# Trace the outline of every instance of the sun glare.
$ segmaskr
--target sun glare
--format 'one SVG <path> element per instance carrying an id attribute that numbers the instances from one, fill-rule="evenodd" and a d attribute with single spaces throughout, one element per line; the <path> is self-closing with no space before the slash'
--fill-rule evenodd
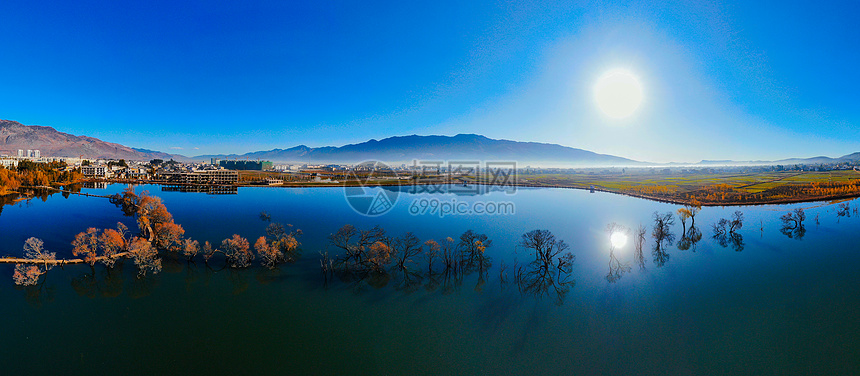
<path id="1" fill-rule="evenodd" d="M 621 232 L 614 232 L 610 237 L 610 241 L 613 248 L 620 248 L 624 246 L 626 244 L 627 240 L 627 235 Z"/>
<path id="2" fill-rule="evenodd" d="M 643 92 L 641 84 L 638 78 L 628 70 L 622 69 L 615 69 L 605 73 L 599 78 L 594 87 L 594 94 L 597 105 L 602 112 L 610 118 L 619 119 L 626 118 L 634 114 L 640 105 L 643 99 Z"/>

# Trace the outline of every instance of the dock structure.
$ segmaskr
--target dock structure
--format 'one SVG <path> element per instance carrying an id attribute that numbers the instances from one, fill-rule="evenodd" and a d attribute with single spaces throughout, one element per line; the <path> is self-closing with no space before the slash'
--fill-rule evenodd
<path id="1" fill-rule="evenodd" d="M 188 184 L 228 185 L 238 183 L 239 177 L 238 171 L 235 171 L 219 169 L 220 170 L 203 170 L 181 171 L 160 171 L 156 172 L 156 179 L 169 183 Z"/>
<path id="2" fill-rule="evenodd" d="M 205 193 L 214 195 L 233 194 L 238 194 L 238 187 L 231 185 L 216 185 L 184 184 L 166 184 L 161 187 L 161 190 L 165 192 L 177 192 L 200 193 Z"/>

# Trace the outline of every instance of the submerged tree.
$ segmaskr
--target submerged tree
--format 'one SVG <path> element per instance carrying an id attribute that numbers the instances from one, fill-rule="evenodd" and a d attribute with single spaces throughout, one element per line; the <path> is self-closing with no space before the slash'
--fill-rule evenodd
<path id="1" fill-rule="evenodd" d="M 458 265 L 458 260 L 455 249 L 456 250 L 454 238 L 448 237 L 440 243 L 440 253 L 444 268 L 446 273 L 451 272 L 456 272 Z"/>
<path id="2" fill-rule="evenodd" d="M 289 232 L 281 223 L 271 223 L 266 229 L 267 237 L 260 237 L 255 244 L 255 248 L 264 266 L 270 268 L 274 268 L 279 264 L 287 262 L 295 262 L 299 257 L 299 243 L 296 237 L 302 234 L 302 230 L 297 230 Z M 292 228 L 292 225 L 287 225 L 287 228 Z"/>
<path id="3" fill-rule="evenodd" d="M 460 251 L 461 261 L 461 267 L 464 272 L 471 272 L 476 270 L 482 274 L 490 267 L 489 259 L 485 254 L 486 249 L 493 244 L 486 234 L 480 234 L 470 229 L 459 237 L 460 240 L 457 246 Z"/>
<path id="4" fill-rule="evenodd" d="M 671 231 L 671 227 L 674 223 L 674 219 L 671 212 L 661 214 L 655 211 L 653 214 L 654 225 L 652 231 L 652 236 L 655 240 L 655 245 L 652 251 L 653 261 L 658 267 L 662 267 L 668 260 L 670 256 L 664 249 L 664 244 L 669 246 L 673 244 L 675 236 Z"/>
<path id="5" fill-rule="evenodd" d="M 713 233 L 712 238 L 716 240 L 721 247 L 726 247 L 731 244 L 734 250 L 738 252 L 742 251 L 744 248 L 743 236 L 738 232 L 743 226 L 744 217 L 742 212 L 736 210 L 732 215 L 731 221 L 722 217 L 717 223 L 712 224 Z"/>
<path id="6" fill-rule="evenodd" d="M 93 227 L 87 228 L 87 230 L 76 235 L 72 243 L 73 248 L 72 253 L 75 256 L 82 256 L 84 261 L 92 266 L 94 266 L 99 255 L 98 236 L 99 230 Z"/>
<path id="7" fill-rule="evenodd" d="M 701 209 L 701 203 L 694 198 L 687 204 L 685 204 L 683 208 L 677 210 L 678 217 L 679 217 L 682 223 L 682 237 L 686 230 L 686 220 L 691 218 L 691 226 L 695 228 L 695 217 Z"/>
<path id="8" fill-rule="evenodd" d="M 367 259 L 370 246 L 378 241 L 387 246 L 386 241 L 385 232 L 381 227 L 376 226 L 369 230 L 358 230 L 353 226 L 348 224 L 329 236 L 330 244 L 344 251 L 344 255 L 337 259 L 336 264 L 350 270 L 360 271 L 370 269 L 372 265 L 368 263 Z"/>
<path id="9" fill-rule="evenodd" d="M 655 211 L 653 214 L 654 225 L 652 231 L 652 236 L 658 244 L 662 245 L 664 243 L 667 245 L 672 245 L 676 236 L 671 231 L 671 226 L 674 225 L 674 218 L 671 212 L 661 214 Z"/>
<path id="10" fill-rule="evenodd" d="M 186 261 L 191 262 L 194 258 L 200 251 L 200 247 L 198 241 L 190 239 L 185 239 L 183 244 L 182 251 L 183 255 L 186 259 Z"/>
<path id="11" fill-rule="evenodd" d="M 565 296 L 575 281 L 569 278 L 572 271 L 572 265 L 576 258 L 569 250 L 569 246 L 562 240 L 558 240 L 549 230 L 533 230 L 522 235 L 519 245 L 533 254 L 534 260 L 523 266 L 518 267 L 515 271 L 515 279 L 521 292 L 541 296 L 548 295 L 552 288 L 557 304 L 562 304 Z"/>
<path id="12" fill-rule="evenodd" d="M 850 217 L 850 203 L 846 202 L 842 203 L 840 203 L 837 210 L 837 216 L 840 217 Z"/>
<path id="13" fill-rule="evenodd" d="M 271 221 L 271 216 L 266 210 L 260 212 L 259 217 L 262 221 Z"/>
<path id="14" fill-rule="evenodd" d="M 789 237 L 801 240 L 805 234 L 806 230 L 803 223 L 806 218 L 806 214 L 802 208 L 796 208 L 791 212 L 787 213 L 780 218 L 783 223 L 780 232 Z"/>
<path id="15" fill-rule="evenodd" d="M 213 248 L 210 242 L 209 241 L 205 241 L 203 246 L 201 250 L 203 255 L 204 261 L 207 265 L 209 261 L 219 250 Z"/>
<path id="16" fill-rule="evenodd" d="M 86 263 L 90 264 L 91 268 L 97 262 L 101 262 L 107 267 L 112 267 L 120 254 L 128 249 L 128 242 L 125 237 L 127 227 L 121 223 L 117 223 L 117 230 L 109 229 L 101 230 L 94 228 L 89 228 L 84 232 L 78 233 L 72 243 L 73 248 L 72 253 L 75 256 L 81 256 Z"/>
<path id="17" fill-rule="evenodd" d="M 741 211 L 733 211 L 732 218 L 729 224 L 729 232 L 734 233 L 739 230 L 743 227 L 744 216 Z"/>
<path id="18" fill-rule="evenodd" d="M 370 245 L 364 258 L 372 271 L 379 273 L 385 273 L 387 267 L 391 262 L 393 258 L 394 252 L 393 248 L 386 242 L 379 240 Z"/>
<path id="19" fill-rule="evenodd" d="M 56 253 L 45 251 L 43 240 L 33 237 L 29 237 L 25 242 L 23 248 L 25 259 L 44 262 L 41 264 L 16 264 L 14 269 L 13 280 L 16 285 L 31 286 L 37 284 L 40 277 L 53 267 L 53 263 L 56 259 Z"/>
<path id="20" fill-rule="evenodd" d="M 155 247 L 171 251 L 180 251 L 182 246 L 182 237 L 185 232 L 181 225 L 175 224 L 173 218 L 159 197 L 151 196 L 145 191 L 138 196 L 132 187 L 128 187 L 123 193 L 111 196 L 111 202 L 120 207 L 126 215 L 132 215 L 136 217 L 139 230 L 139 236 L 152 242 Z"/>
<path id="21" fill-rule="evenodd" d="M 641 270 L 645 270 L 645 260 L 643 251 L 646 240 L 645 236 L 647 232 L 646 227 L 640 224 L 636 231 L 636 236 L 634 244 L 634 259 Z"/>
<path id="22" fill-rule="evenodd" d="M 234 268 L 244 268 L 250 266 L 251 261 L 254 259 L 254 255 L 250 250 L 248 240 L 235 233 L 232 237 L 223 240 L 221 246 L 226 257 L 229 265 Z"/>
<path id="23" fill-rule="evenodd" d="M 610 241 L 609 242 L 610 247 L 609 250 L 609 269 L 605 278 L 608 282 L 613 283 L 620 279 L 624 273 L 629 272 L 631 268 L 628 263 L 622 261 L 616 256 L 615 252 L 618 241 L 616 240 L 617 234 L 629 233 L 629 231 L 623 226 L 614 222 L 612 222 L 607 225 L 606 230 L 609 234 Z"/>
<path id="24" fill-rule="evenodd" d="M 156 274 L 162 270 L 162 263 L 157 251 L 147 239 L 136 237 L 130 242 L 129 251 L 135 263 L 139 269 L 139 276 L 144 276 L 149 272 Z"/>
<path id="25" fill-rule="evenodd" d="M 692 249 L 695 253 L 696 245 L 703 237 L 701 230 L 698 227 L 691 225 L 689 229 L 686 230 L 678 241 L 677 246 L 679 250 L 687 250 Z"/>
<path id="26" fill-rule="evenodd" d="M 117 259 L 119 254 L 127 249 L 127 241 L 125 237 L 125 233 L 126 227 L 122 223 L 118 223 L 118 230 L 109 229 L 105 229 L 99 237 L 98 242 L 102 251 L 104 258 L 102 261 L 105 266 L 109 268 L 113 267 L 115 262 Z"/>
<path id="27" fill-rule="evenodd" d="M 432 239 L 425 241 L 424 246 L 424 256 L 427 261 L 428 265 L 428 274 L 433 274 L 433 266 L 434 260 L 440 256 L 440 247 L 439 243 Z"/>
<path id="28" fill-rule="evenodd" d="M 409 264 L 414 262 L 412 258 L 419 255 L 422 251 L 421 243 L 417 236 L 410 232 L 407 232 L 402 235 L 394 239 L 393 242 L 397 259 L 397 267 L 402 271 L 406 271 Z"/>

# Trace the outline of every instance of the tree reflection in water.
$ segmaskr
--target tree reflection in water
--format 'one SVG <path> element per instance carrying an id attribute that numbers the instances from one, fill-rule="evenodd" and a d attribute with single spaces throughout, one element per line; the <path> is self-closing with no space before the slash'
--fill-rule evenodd
<path id="1" fill-rule="evenodd" d="M 629 234 L 629 230 L 615 222 L 612 222 L 607 225 L 606 230 L 609 235 L 609 270 L 606 275 L 605 278 L 608 282 L 613 283 L 620 279 L 624 273 L 631 271 L 631 268 L 628 263 L 620 261 L 615 254 L 616 248 L 619 248 L 623 246 Z"/>
<path id="2" fill-rule="evenodd" d="M 851 216 L 850 209 L 850 203 L 846 202 L 842 203 L 840 203 L 837 210 L 837 217 L 849 217 Z"/>
<path id="3" fill-rule="evenodd" d="M 535 259 L 524 266 L 515 267 L 515 279 L 522 294 L 534 295 L 540 297 L 551 295 L 556 305 L 562 305 L 567 294 L 575 282 L 570 276 L 575 256 L 569 251 L 569 246 L 562 240 L 557 240 L 549 230 L 534 230 L 523 235 L 519 246 L 525 248 Z"/>
<path id="4" fill-rule="evenodd" d="M 122 294 L 124 281 L 123 274 L 123 263 L 118 261 L 113 268 L 103 268 L 98 271 L 94 268 L 90 268 L 90 273 L 86 273 L 71 280 L 71 287 L 81 296 L 85 296 L 91 298 L 101 297 L 110 298 L 117 297 Z"/>
<path id="5" fill-rule="evenodd" d="M 646 242 L 646 238 L 645 236 L 647 231 L 646 227 L 640 224 L 637 229 L 635 241 L 634 246 L 634 259 L 638 266 L 640 270 L 645 270 L 645 259 L 643 250 Z"/>
<path id="6" fill-rule="evenodd" d="M 694 225 L 690 225 L 692 226 L 684 232 L 678 242 L 677 246 L 679 250 L 692 250 L 694 253 L 696 250 L 696 245 L 703 237 L 702 233 L 699 228 Z"/>
<path id="7" fill-rule="evenodd" d="M 379 288 L 391 285 L 397 290 L 408 292 L 415 292 L 424 284 L 425 290 L 434 291 L 441 288 L 442 294 L 449 294 L 459 289 L 462 284 L 464 276 L 478 272 L 476 291 L 481 291 L 487 279 L 487 274 L 492 265 L 491 259 L 486 255 L 486 249 L 492 245 L 492 241 L 485 235 L 469 229 L 459 237 L 459 243 L 450 237 L 440 242 L 429 240 L 423 243 L 410 231 L 398 237 L 389 237 L 379 225 L 369 230 L 360 230 L 351 225 L 346 225 L 329 237 L 329 244 L 342 251 L 337 257 L 329 257 L 328 252 L 322 253 L 321 268 L 327 285 L 330 276 L 337 276 L 341 281 L 353 284 L 355 292 L 363 291 L 366 287 Z M 422 258 L 428 261 L 426 268 L 412 266 Z M 444 268 L 440 271 L 434 271 L 433 263 L 437 258 Z"/>
<path id="8" fill-rule="evenodd" d="M 47 277 L 40 279 L 40 282 L 34 285 L 20 286 L 16 284 L 15 289 L 23 289 L 25 294 L 25 301 L 29 304 L 35 307 L 40 307 L 45 303 L 53 302 L 55 297 L 55 290 L 54 286 L 47 284 Z"/>
<path id="9" fill-rule="evenodd" d="M 139 275 L 135 277 L 131 278 L 131 288 L 129 292 L 129 297 L 136 299 L 146 297 L 152 294 L 152 292 L 157 285 L 159 280 L 157 276 L 149 274 L 145 275 Z"/>
<path id="10" fill-rule="evenodd" d="M 743 213 L 739 211 L 735 211 L 732 216 L 732 220 L 730 222 L 728 219 L 722 218 L 716 223 L 712 225 L 713 234 L 712 238 L 716 240 L 718 244 L 724 248 L 731 244 L 732 248 L 737 252 L 743 251 L 745 246 L 743 236 L 737 232 L 737 231 L 743 227 L 744 218 Z"/>
<path id="11" fill-rule="evenodd" d="M 655 244 L 652 253 L 653 261 L 657 267 L 662 267 L 669 260 L 670 256 L 664 249 L 666 246 L 670 246 L 674 243 L 675 235 L 671 232 L 670 228 L 674 223 L 674 218 L 671 212 L 661 214 L 655 211 L 653 214 L 654 225 L 652 231 L 652 236 L 655 240 Z"/>
<path id="12" fill-rule="evenodd" d="M 804 237 L 806 230 L 803 223 L 806 218 L 806 214 L 802 208 L 796 208 L 791 212 L 787 213 L 781 217 L 782 225 L 780 232 L 790 238 L 800 240 Z"/>

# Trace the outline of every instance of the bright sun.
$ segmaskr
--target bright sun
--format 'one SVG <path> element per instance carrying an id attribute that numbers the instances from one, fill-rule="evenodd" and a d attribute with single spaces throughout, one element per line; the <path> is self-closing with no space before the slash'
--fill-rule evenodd
<path id="1" fill-rule="evenodd" d="M 609 117 L 616 119 L 622 119 L 631 116 L 639 107 L 643 99 L 643 91 L 639 79 L 629 71 L 624 69 L 616 69 L 604 73 L 598 80 L 594 87 L 594 94 L 596 102 L 601 111 Z"/>

